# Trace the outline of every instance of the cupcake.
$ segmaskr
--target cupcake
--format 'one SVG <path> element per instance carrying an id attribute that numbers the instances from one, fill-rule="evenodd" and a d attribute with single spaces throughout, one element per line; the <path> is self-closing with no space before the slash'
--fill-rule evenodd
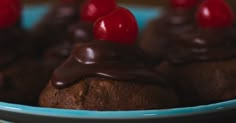
<path id="1" fill-rule="evenodd" d="M 61 41 L 66 39 L 66 35 L 65 32 L 68 28 L 71 25 L 76 22 L 80 19 L 79 15 L 80 5 L 82 4 L 83 0 L 61 0 L 56 4 L 51 8 L 51 9 L 43 18 L 39 23 L 34 26 L 30 32 L 32 40 L 32 47 L 34 47 L 34 51 L 36 48 L 35 54 L 39 56 L 41 56 L 44 50 L 53 45 L 56 44 Z"/>
<path id="2" fill-rule="evenodd" d="M 79 20 L 68 28 L 66 39 L 62 39 L 52 46 L 47 49 L 44 54 L 43 58 L 46 65 L 51 70 L 53 70 L 65 60 L 69 57 L 71 50 L 75 44 L 79 44 L 91 42 L 94 38 L 93 33 L 93 24 L 98 18 L 103 16 L 105 15 L 117 7 L 116 2 L 113 0 L 99 0 L 101 1 L 93 0 L 86 0 L 81 7 L 80 13 L 77 14 L 80 14 L 80 20 Z M 91 6 L 95 7 L 93 8 L 89 7 Z"/>
<path id="3" fill-rule="evenodd" d="M 43 73 L 42 68 L 38 62 L 30 58 L 29 57 L 28 50 L 26 44 L 27 39 L 25 34 L 18 24 L 19 24 L 21 7 L 18 6 L 20 2 L 19 0 L 1 0 L 0 13 L 0 58 L 1 56 L 0 63 L 0 101 L 8 102 L 12 103 L 27 104 L 32 105 L 37 104 L 37 98 L 40 92 L 46 84 L 42 83 L 47 79 L 42 79 L 41 73 Z M 37 71 L 37 73 L 34 72 Z"/>
<path id="4" fill-rule="evenodd" d="M 177 106 L 178 102 L 176 94 L 152 68 L 153 66 L 146 63 L 145 57 L 139 49 L 134 46 L 138 32 L 136 20 L 133 15 L 126 9 L 118 7 L 107 15 L 97 20 L 94 26 L 94 31 L 95 41 L 88 43 L 76 45 L 73 50 L 69 58 L 59 67 L 54 71 L 53 75 L 46 88 L 42 92 L 39 101 L 40 106 L 47 107 L 73 109 L 94 110 L 130 110 L 153 109 L 160 109 L 173 107 Z"/>
<path id="5" fill-rule="evenodd" d="M 173 41 L 169 39 L 175 34 L 183 34 L 184 31 L 194 29 L 196 28 L 194 18 L 194 13 L 196 9 L 196 6 L 200 3 L 198 2 L 202 0 L 170 0 L 170 7 L 164 12 L 160 18 L 155 19 L 150 22 L 144 30 L 140 40 L 138 44 L 143 51 L 153 59 L 155 60 L 159 60 L 163 59 L 164 56 L 165 58 L 165 49 L 171 46 Z"/>
<path id="6" fill-rule="evenodd" d="M 234 14 L 230 8 L 224 0 L 206 0 L 202 2 L 197 12 L 196 17 L 198 28 L 190 30 L 185 31 L 183 35 L 176 35 L 172 37 L 172 40 L 175 44 L 170 48 L 166 50 L 168 58 L 167 62 L 162 66 L 162 70 L 166 71 L 167 78 L 169 78 L 171 82 L 174 80 L 182 102 L 183 106 L 206 104 L 229 100 L 236 98 L 236 83 L 235 85 L 236 73 L 236 45 L 234 40 L 236 40 L 236 31 L 233 26 L 234 20 Z"/>

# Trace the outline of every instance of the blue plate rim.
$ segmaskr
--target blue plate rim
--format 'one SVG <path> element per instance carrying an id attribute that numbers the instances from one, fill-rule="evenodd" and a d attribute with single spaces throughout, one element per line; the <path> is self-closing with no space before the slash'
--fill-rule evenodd
<path id="1" fill-rule="evenodd" d="M 212 113 L 226 110 L 236 108 L 236 99 L 228 101 L 213 104 L 190 107 L 176 108 L 169 109 L 151 110 L 130 111 L 94 111 L 80 110 L 64 109 L 50 108 L 36 107 L 23 105 L 0 102 L 0 111 L 4 111 L 17 113 L 29 115 L 33 115 L 51 117 L 71 118 L 82 119 L 148 119 L 152 118 L 179 117 L 183 116 L 196 115 L 208 113 Z"/>

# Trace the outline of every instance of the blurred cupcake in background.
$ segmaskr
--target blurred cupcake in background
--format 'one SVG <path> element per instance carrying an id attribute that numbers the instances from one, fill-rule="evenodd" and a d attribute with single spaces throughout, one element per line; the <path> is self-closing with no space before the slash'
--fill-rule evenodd
<path id="1" fill-rule="evenodd" d="M 32 47 L 35 47 L 31 50 L 35 50 L 35 55 L 40 56 L 42 56 L 43 52 L 48 48 L 54 45 L 55 44 L 59 43 L 64 39 L 66 39 L 66 30 L 67 32 L 69 26 L 74 23 L 80 19 L 79 13 L 80 7 L 84 0 L 59 0 L 58 2 L 53 5 L 49 11 L 42 19 L 39 23 L 34 26 L 30 32 L 32 40 Z"/>
<path id="2" fill-rule="evenodd" d="M 195 12 L 196 18 L 196 28 L 194 28 L 187 30 L 182 34 L 171 36 L 171 40 L 174 45 L 167 50 L 166 51 L 168 64 L 163 65 L 168 72 L 166 72 L 166 77 L 170 82 L 174 82 L 176 88 L 181 100 L 183 106 L 187 106 L 207 104 L 219 102 L 234 99 L 236 98 L 236 86 L 235 82 L 236 68 L 236 42 L 235 44 L 236 36 L 236 31 L 234 27 L 235 19 L 235 14 L 225 0 L 205 0 L 200 4 L 199 9 Z"/>
<path id="3" fill-rule="evenodd" d="M 41 64 L 30 57 L 30 52 L 28 43 L 29 43 L 28 37 L 21 27 L 21 14 L 22 8 L 20 0 L 1 0 L 0 11 L 0 57 L 1 57 L 0 62 L 0 101 L 8 102 L 13 103 L 33 105 L 36 105 L 38 96 L 42 89 L 45 85 L 44 81 L 46 80 L 44 76 L 42 76 L 44 72 Z"/>
<path id="4" fill-rule="evenodd" d="M 190 30 L 194 28 L 196 28 L 195 19 L 194 13 L 195 13 L 197 7 L 201 1 L 202 0 L 169 0 L 169 7 L 165 10 L 161 17 L 153 20 L 149 23 L 147 27 L 143 30 L 140 41 L 139 40 L 138 44 L 145 53 L 155 60 L 159 60 L 164 59 L 166 52 L 167 49 L 173 45 L 173 41 L 169 38 L 176 34 L 180 34 L 178 35 L 184 34 L 185 31 Z"/>

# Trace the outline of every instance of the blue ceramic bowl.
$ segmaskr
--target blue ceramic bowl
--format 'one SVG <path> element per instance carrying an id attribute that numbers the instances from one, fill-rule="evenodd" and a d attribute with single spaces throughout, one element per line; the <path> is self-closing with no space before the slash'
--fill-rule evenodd
<path id="1" fill-rule="evenodd" d="M 104 123 L 116 122 L 114 123 L 122 122 L 126 123 L 130 122 L 143 123 L 149 122 L 147 123 L 206 123 L 213 122 L 224 123 L 225 121 L 229 122 L 232 121 L 232 123 L 236 122 L 234 115 L 236 112 L 236 100 L 229 101 L 213 104 L 193 107 L 179 108 L 163 110 L 154 110 L 132 111 L 102 111 L 104 112 L 96 111 L 72 110 L 35 107 L 0 102 L 0 118 L 9 121 L 20 122 L 25 123 L 29 122 L 38 123 L 73 123 L 77 122 L 82 123 L 89 122 Z M 48 10 L 48 6 L 44 5 L 39 5 L 35 6 L 26 7 L 24 12 L 23 21 L 25 28 L 29 28 L 39 20 Z M 144 27 L 150 19 L 157 17 L 160 13 L 158 9 L 138 7 L 133 7 L 129 6 L 130 10 L 134 13 L 138 21 L 140 28 Z"/>

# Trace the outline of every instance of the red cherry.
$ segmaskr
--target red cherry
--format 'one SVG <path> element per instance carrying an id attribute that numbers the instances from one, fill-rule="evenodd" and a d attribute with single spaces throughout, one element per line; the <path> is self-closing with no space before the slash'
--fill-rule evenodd
<path id="1" fill-rule="evenodd" d="M 233 12 L 228 4 L 223 0 L 205 0 L 200 6 L 200 7 L 197 12 L 196 18 L 199 25 L 200 26 L 204 28 L 220 28 L 229 27 L 233 25 L 234 20 L 234 16 Z"/>
<path id="2" fill-rule="evenodd" d="M 1 0 L 0 9 L 0 28 L 6 28 L 13 25 L 18 21 L 20 17 L 21 11 L 20 1 L 18 0 Z"/>
<path id="3" fill-rule="evenodd" d="M 98 18 L 104 16 L 114 10 L 117 6 L 116 1 L 114 0 L 87 0 L 83 5 L 81 8 L 80 15 L 82 20 L 91 22 L 95 22 Z"/>
<path id="4" fill-rule="evenodd" d="M 120 7 L 116 9 L 111 13 L 97 20 L 94 25 L 94 33 L 95 39 L 100 40 L 104 40 L 116 42 L 126 44 L 134 44 L 137 38 L 138 32 L 138 28 L 136 20 L 133 14 L 128 10 Z"/>
<path id="5" fill-rule="evenodd" d="M 199 3 L 200 0 L 170 0 L 170 3 L 173 8 L 183 8 L 187 9 L 191 8 L 195 6 Z"/>

